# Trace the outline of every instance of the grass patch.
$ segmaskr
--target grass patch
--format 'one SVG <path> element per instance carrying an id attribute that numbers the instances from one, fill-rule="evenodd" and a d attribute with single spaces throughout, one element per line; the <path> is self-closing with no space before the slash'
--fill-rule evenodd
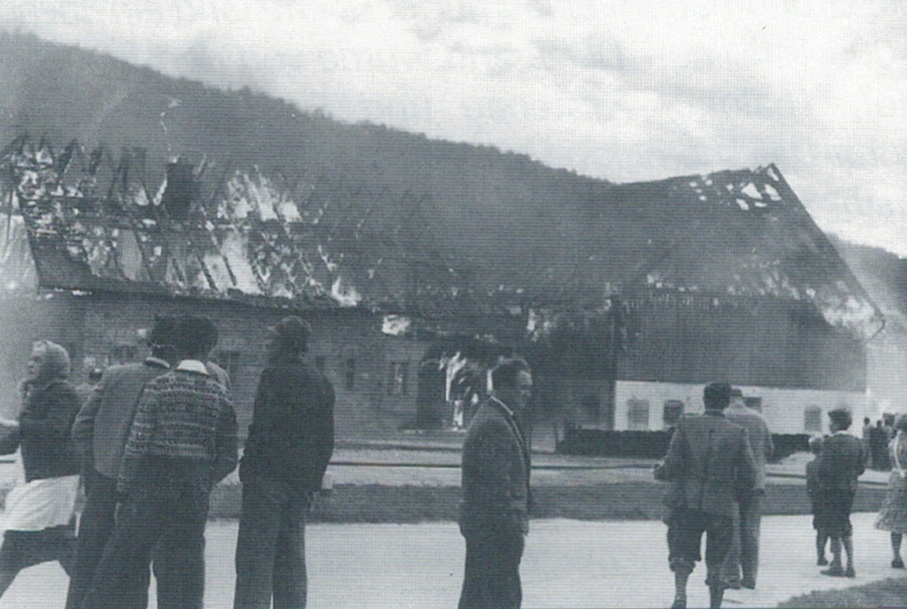
<path id="1" fill-rule="evenodd" d="M 793 598 L 778 605 L 779 607 L 792 608 L 907 608 L 907 577 L 894 578 L 841 590 L 831 590 L 811 593 Z"/>

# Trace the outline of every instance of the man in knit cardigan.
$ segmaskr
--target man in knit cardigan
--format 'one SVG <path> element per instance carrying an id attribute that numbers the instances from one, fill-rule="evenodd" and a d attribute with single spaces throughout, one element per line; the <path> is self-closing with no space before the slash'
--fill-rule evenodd
<path id="1" fill-rule="evenodd" d="M 223 386 L 209 374 L 204 362 L 210 344 L 210 322 L 199 317 L 187 316 L 179 320 L 175 343 L 180 362 L 174 369 L 148 382 L 139 400 L 125 449 L 117 483 L 117 490 L 123 497 L 114 531 L 94 578 L 91 590 L 83 602 L 83 609 L 95 609 L 144 607 L 146 578 L 153 546 L 164 535 L 176 547 L 170 548 L 169 557 L 182 563 L 171 567 L 182 573 L 182 578 L 170 580 L 171 585 L 180 589 L 159 589 L 158 608 L 199 609 L 203 607 L 204 579 L 204 532 L 211 488 L 235 468 L 237 461 L 237 428 L 235 412 Z"/>

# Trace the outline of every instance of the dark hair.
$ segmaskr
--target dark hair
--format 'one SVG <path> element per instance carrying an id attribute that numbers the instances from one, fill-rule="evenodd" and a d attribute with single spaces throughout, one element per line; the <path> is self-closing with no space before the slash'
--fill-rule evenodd
<path id="1" fill-rule="evenodd" d="M 100 368 L 93 368 L 88 372 L 88 377 L 89 381 L 100 381 L 103 375 L 103 370 Z"/>
<path id="2" fill-rule="evenodd" d="M 712 382 L 705 386 L 703 393 L 703 400 L 706 409 L 719 410 L 725 409 L 729 404 L 732 390 L 729 384 L 722 382 Z"/>
<path id="3" fill-rule="evenodd" d="M 845 430 L 851 426 L 852 422 L 852 416 L 849 410 L 845 408 L 837 408 L 828 412 L 829 417 L 840 429 Z"/>
<path id="4" fill-rule="evenodd" d="M 500 359 L 492 371 L 491 376 L 494 389 L 507 387 L 511 388 L 516 387 L 518 372 L 531 372 L 529 365 L 524 359 L 517 357 L 512 358 L 504 358 Z"/>
<path id="5" fill-rule="evenodd" d="M 178 319 L 174 344 L 178 356 L 182 358 L 197 359 L 204 358 L 217 343 L 218 338 L 216 326 L 209 318 L 201 316 L 185 315 Z"/>
<path id="6" fill-rule="evenodd" d="M 152 351 L 167 348 L 173 348 L 177 333 L 178 321 L 178 317 L 174 315 L 155 316 L 154 324 L 148 336 L 148 344 Z"/>

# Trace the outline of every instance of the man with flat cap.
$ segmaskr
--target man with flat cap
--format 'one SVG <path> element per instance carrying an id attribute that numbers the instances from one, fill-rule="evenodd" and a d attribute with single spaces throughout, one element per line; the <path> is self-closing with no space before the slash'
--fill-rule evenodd
<path id="1" fill-rule="evenodd" d="M 311 330 L 307 322 L 296 316 L 287 316 L 269 331 L 268 360 L 260 378 L 244 452 L 240 465 L 240 478 L 243 484 L 242 507 L 235 561 L 237 577 L 234 604 L 235 609 L 259 609 L 271 607 L 272 598 L 274 609 L 302 608 L 306 605 L 307 589 L 304 537 L 305 515 L 315 491 L 319 489 L 334 446 L 334 389 L 326 377 L 304 359 Z"/>

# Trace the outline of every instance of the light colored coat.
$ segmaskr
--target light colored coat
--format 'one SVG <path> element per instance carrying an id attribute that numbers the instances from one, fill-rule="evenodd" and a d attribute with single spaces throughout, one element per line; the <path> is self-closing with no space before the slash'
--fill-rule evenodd
<path id="1" fill-rule="evenodd" d="M 774 449 L 772 438 L 765 417 L 759 412 L 740 403 L 734 402 L 723 412 L 728 420 L 742 426 L 746 429 L 748 438 L 756 466 L 756 477 L 755 490 L 765 490 L 766 462 L 772 456 Z"/>

